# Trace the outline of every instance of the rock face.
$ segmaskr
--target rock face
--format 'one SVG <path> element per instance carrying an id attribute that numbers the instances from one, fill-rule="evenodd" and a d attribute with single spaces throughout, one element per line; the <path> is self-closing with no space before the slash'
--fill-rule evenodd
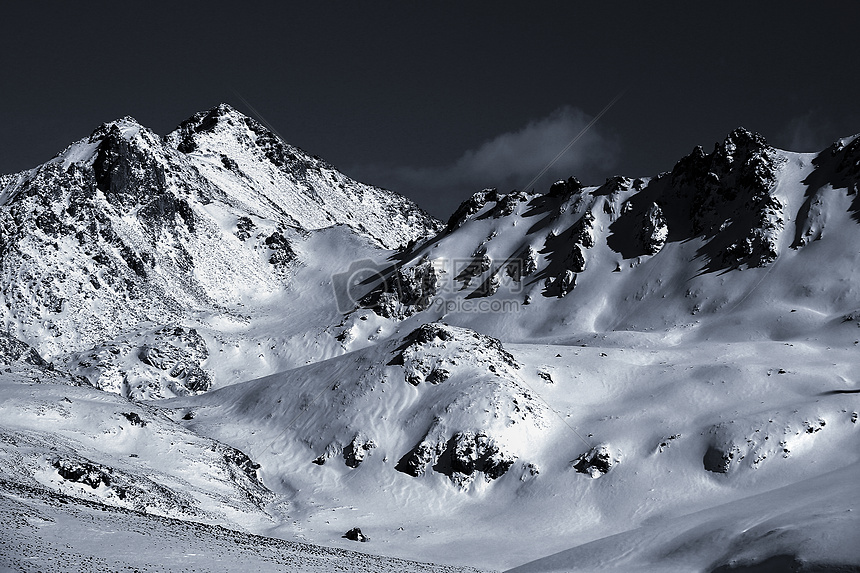
<path id="1" fill-rule="evenodd" d="M 573 462 L 572 466 L 577 472 L 586 474 L 593 478 L 598 478 L 610 471 L 618 461 L 617 456 L 613 454 L 608 445 L 601 445 L 590 448 L 587 452 L 582 454 Z"/>
<path id="2" fill-rule="evenodd" d="M 571 176 L 568 180 L 562 180 L 558 181 L 551 186 L 548 192 L 549 196 L 554 197 L 568 197 L 581 191 L 583 187 L 582 183 L 575 177 Z"/>
<path id="3" fill-rule="evenodd" d="M 474 193 L 471 197 L 462 203 L 451 216 L 447 222 L 446 231 L 450 232 L 460 227 L 469 218 L 484 208 L 488 201 L 497 201 L 499 194 L 497 189 L 493 188 Z"/>
<path id="4" fill-rule="evenodd" d="M 810 185 L 805 200 L 797 215 L 796 233 L 792 247 L 798 249 L 822 238 L 828 230 L 825 229 L 829 215 L 829 205 L 835 201 L 849 203 L 849 209 L 855 221 L 860 221 L 860 167 L 860 136 L 839 140 L 823 151 L 812 161 L 817 170 L 804 182 Z"/>
<path id="5" fill-rule="evenodd" d="M 784 205 L 776 194 L 776 186 L 785 158 L 759 135 L 740 128 L 734 131 L 709 154 L 699 147 L 678 162 L 670 173 L 654 178 L 627 199 L 612 225 L 613 235 L 608 238 L 610 247 L 627 257 L 656 254 L 668 241 L 681 241 L 697 238 L 706 242 L 699 254 L 707 260 L 706 271 L 765 266 L 773 262 L 778 255 L 778 241 L 785 224 Z"/>
<path id="6" fill-rule="evenodd" d="M 370 541 L 370 538 L 363 534 L 360 528 L 356 527 L 351 529 L 345 533 L 342 537 L 353 541 L 364 542 Z"/>
<path id="7" fill-rule="evenodd" d="M 732 462 L 738 452 L 731 448 L 726 452 L 714 446 L 709 446 L 703 458 L 703 466 L 705 470 L 715 473 L 728 473 Z"/>
<path id="8" fill-rule="evenodd" d="M 671 190 L 668 197 L 690 198 L 689 210 L 693 236 L 713 237 L 719 233 L 727 237 L 723 240 L 714 242 L 708 252 L 713 268 L 761 267 L 773 262 L 778 255 L 777 241 L 784 226 L 783 203 L 773 194 L 778 172 L 784 162 L 775 149 L 769 147 L 762 136 L 740 128 L 731 133 L 722 144 L 716 145 L 712 154 L 707 154 L 699 147 L 677 164 L 671 174 Z"/>
<path id="9" fill-rule="evenodd" d="M 659 252 L 665 244 L 668 237 L 668 229 L 666 220 L 660 207 L 654 202 L 646 213 L 645 218 L 640 237 L 645 251 L 648 255 L 653 255 Z"/>
<path id="10" fill-rule="evenodd" d="M 360 307 L 372 309 L 378 314 L 386 318 L 402 319 L 427 309 L 438 291 L 436 271 L 432 263 L 426 260 L 421 260 L 414 264 L 398 268 L 384 278 L 379 286 L 360 300 Z"/>
<path id="11" fill-rule="evenodd" d="M 372 440 L 365 438 L 358 434 L 343 450 L 343 456 L 345 464 L 349 467 L 356 468 L 362 463 L 370 451 L 377 446 Z"/>
<path id="12" fill-rule="evenodd" d="M 0 332 L 0 365 L 8 366 L 16 362 L 20 361 L 33 366 L 46 366 L 47 364 L 41 356 L 29 345 L 13 337 L 6 333 Z"/>
<path id="13" fill-rule="evenodd" d="M 203 515 L 193 498 L 180 491 L 166 487 L 157 482 L 142 475 L 95 462 L 84 457 L 72 454 L 65 454 L 52 457 L 50 465 L 62 480 L 86 486 L 93 490 L 100 490 L 102 496 L 116 500 L 116 504 L 141 511 L 152 510 L 179 512 L 185 516 Z M 265 490 L 256 477 L 256 465 L 251 463 L 243 453 L 218 443 L 223 455 L 221 462 L 226 474 L 233 473 L 232 478 L 238 484 L 245 482 L 247 488 L 254 489 L 253 495 L 265 497 Z M 246 476 L 239 480 L 237 472 Z"/>
<path id="14" fill-rule="evenodd" d="M 410 384 L 416 386 L 422 383 L 438 384 L 444 382 L 450 376 L 450 372 L 463 361 L 468 360 L 486 364 L 486 368 L 494 374 L 512 373 L 520 368 L 511 354 L 505 351 L 499 340 L 465 329 L 451 327 L 440 323 L 430 323 L 420 327 L 405 337 L 404 342 L 398 354 L 392 359 L 391 364 L 403 365 L 406 381 Z"/>
<path id="15" fill-rule="evenodd" d="M 575 288 L 577 274 L 586 271 L 586 252 L 595 245 L 595 225 L 596 217 L 590 210 L 586 210 L 570 228 L 567 232 L 557 235 L 551 232 L 546 238 L 542 252 L 552 255 L 544 272 L 547 276 L 544 282 L 544 295 L 563 297 Z M 574 187 L 572 193 L 579 193 L 581 189 Z M 578 195 L 580 201 L 583 196 Z"/>
<path id="16" fill-rule="evenodd" d="M 64 364 L 69 371 L 86 379 L 97 388 L 119 394 L 132 399 L 154 399 L 197 394 L 208 391 L 212 385 L 212 376 L 202 365 L 209 353 L 205 340 L 195 329 L 178 326 L 166 326 L 149 331 L 145 331 L 117 338 L 83 352 L 73 353 L 65 357 Z"/>
<path id="17" fill-rule="evenodd" d="M 450 475 L 458 481 L 464 481 L 477 472 L 482 472 L 488 480 L 496 479 L 505 474 L 516 461 L 516 457 L 506 452 L 483 432 L 456 432 L 448 442 L 447 446 L 433 470 Z"/>

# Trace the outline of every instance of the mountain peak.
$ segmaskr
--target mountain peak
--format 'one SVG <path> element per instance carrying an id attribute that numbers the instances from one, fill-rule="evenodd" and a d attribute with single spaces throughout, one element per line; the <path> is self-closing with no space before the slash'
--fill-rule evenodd
<path id="1" fill-rule="evenodd" d="M 216 106 L 207 110 L 196 113 L 181 123 L 167 138 L 178 150 L 186 154 L 196 151 L 200 148 L 202 136 L 206 134 L 217 134 L 222 138 L 242 140 L 252 139 L 255 144 L 288 146 L 279 136 L 259 122 L 245 115 L 226 103 L 221 103 Z"/>
<path id="2" fill-rule="evenodd" d="M 93 143 L 105 138 L 109 133 L 128 141 L 142 130 L 148 130 L 143 126 L 134 118 L 130 116 L 124 116 L 124 117 L 111 121 L 103 123 L 92 132 L 87 141 Z"/>
<path id="3" fill-rule="evenodd" d="M 739 127 L 730 133 L 722 143 L 715 144 L 715 156 L 725 158 L 729 163 L 733 160 L 735 156 L 748 157 L 753 154 L 758 153 L 770 147 L 764 137 L 757 133 L 752 132 L 742 127 Z"/>
<path id="4" fill-rule="evenodd" d="M 414 238 L 440 230 L 440 224 L 403 196 L 354 181 L 323 160 L 287 143 L 277 134 L 259 122 L 222 103 L 215 107 L 195 114 L 165 137 L 167 144 L 180 152 L 211 180 L 230 181 L 231 186 L 243 189 L 239 194 L 247 210 L 269 219 L 286 220 L 292 225 L 312 229 L 344 223 L 391 249 Z"/>

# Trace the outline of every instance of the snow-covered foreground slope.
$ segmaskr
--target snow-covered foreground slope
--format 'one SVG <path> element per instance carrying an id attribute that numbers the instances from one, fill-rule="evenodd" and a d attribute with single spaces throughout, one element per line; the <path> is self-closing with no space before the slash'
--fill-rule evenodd
<path id="1" fill-rule="evenodd" d="M 128 511 L 0 481 L 0 568 L 12 571 L 101 573 L 105 571 L 198 571 L 217 572 L 253 571 L 279 573 L 481 573 L 476 569 L 433 565 L 305 544 L 255 536 L 219 527 Z"/>
<path id="2" fill-rule="evenodd" d="M 130 402 L 114 394 L 93 389 L 50 369 L 35 367 L 0 376 L 3 399 L 0 405 L 0 478 L 20 484 L 44 488 L 76 497 L 143 512 L 211 523 L 231 523 L 238 527 L 270 520 L 264 509 L 274 498 L 257 476 L 255 463 L 239 450 L 188 431 L 166 417 L 158 410 Z"/>

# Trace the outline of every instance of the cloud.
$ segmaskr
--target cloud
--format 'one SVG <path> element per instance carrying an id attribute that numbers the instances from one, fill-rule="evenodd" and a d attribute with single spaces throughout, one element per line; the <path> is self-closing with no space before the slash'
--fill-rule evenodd
<path id="1" fill-rule="evenodd" d="M 784 146 L 787 150 L 801 152 L 812 152 L 819 151 L 828 145 L 839 136 L 834 129 L 833 124 L 829 119 L 823 116 L 819 110 L 811 110 L 805 114 L 792 118 L 778 136 L 777 147 Z"/>
<path id="2" fill-rule="evenodd" d="M 439 167 L 394 167 L 364 166 L 350 170 L 366 182 L 387 187 L 408 196 L 436 216 L 446 218 L 470 194 L 485 188 L 496 187 L 505 192 L 522 188 L 534 179 L 588 124 L 592 118 L 578 109 L 567 106 L 558 109 L 546 117 L 531 121 L 520 129 L 493 137 L 474 149 L 465 151 L 454 163 Z M 536 191 L 545 191 L 553 181 L 575 175 L 586 182 L 597 174 L 605 178 L 606 171 L 614 165 L 617 155 L 617 144 L 602 133 L 596 125 L 588 129 L 575 144 L 562 155 L 533 186 Z"/>
<path id="3" fill-rule="evenodd" d="M 590 121 L 590 117 L 577 109 L 566 107 L 557 110 L 547 117 L 530 123 L 518 131 L 500 135 L 484 143 L 477 149 L 468 151 L 453 165 L 448 170 L 448 175 L 455 179 L 475 183 L 487 180 L 503 181 L 525 185 L 534 178 Z M 570 149 L 552 166 L 556 171 L 569 174 L 582 169 L 589 163 L 605 163 L 608 159 L 606 145 L 598 131 L 593 128 L 579 140 L 577 149 Z"/>

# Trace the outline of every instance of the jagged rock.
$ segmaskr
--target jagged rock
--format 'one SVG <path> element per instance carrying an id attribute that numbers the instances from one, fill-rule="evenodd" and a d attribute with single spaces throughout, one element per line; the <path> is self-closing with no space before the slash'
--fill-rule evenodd
<path id="1" fill-rule="evenodd" d="M 163 486 L 143 475 L 128 473 L 117 468 L 106 466 L 78 456 L 54 456 L 49 463 L 57 472 L 60 477 L 67 481 L 87 486 L 94 490 L 104 488 L 107 494 L 115 496 L 122 505 L 128 506 L 138 511 L 151 511 L 151 508 L 157 508 L 162 511 L 177 511 L 192 516 L 200 513 L 191 497 Z"/>
<path id="2" fill-rule="evenodd" d="M 251 237 L 252 232 L 256 227 L 253 221 L 248 216 L 241 216 L 237 222 L 237 229 L 234 233 L 236 237 L 243 241 L 245 241 Z"/>
<path id="3" fill-rule="evenodd" d="M 566 269 L 565 277 L 568 277 L 566 286 L 572 285 L 569 275 L 572 274 L 580 273 L 586 270 L 586 262 L 582 246 L 580 244 L 574 243 L 571 247 L 563 263 L 563 265 Z M 565 294 L 571 289 L 567 289 L 564 293 Z"/>
<path id="4" fill-rule="evenodd" d="M 89 141 L 98 145 L 92 169 L 96 185 L 104 194 L 108 201 L 122 211 L 129 211 L 137 205 L 147 205 L 153 199 L 163 195 L 166 190 L 167 181 L 163 164 L 159 162 L 144 148 L 136 145 L 126 138 L 125 130 L 139 125 L 133 118 L 127 117 L 120 121 L 102 125 L 90 136 Z"/>
<path id="5" fill-rule="evenodd" d="M 504 195 L 500 195 L 496 198 L 497 203 L 491 211 L 493 218 L 506 217 L 514 213 L 519 203 L 525 202 L 529 199 L 529 195 L 527 193 L 520 191 L 516 191 Z"/>
<path id="6" fill-rule="evenodd" d="M 97 489 L 100 485 L 110 486 L 111 482 L 110 469 L 101 467 L 83 460 L 76 461 L 57 457 L 52 460 L 51 464 L 63 479 L 87 485 L 93 489 Z M 119 493 L 120 499 L 124 498 L 124 493 L 121 489 Z"/>
<path id="7" fill-rule="evenodd" d="M 445 441 L 435 441 L 425 438 L 399 460 L 396 469 L 413 477 L 418 477 L 424 474 L 428 466 L 441 455 L 445 448 Z"/>
<path id="8" fill-rule="evenodd" d="M 712 445 L 706 450 L 703 459 L 703 467 L 708 471 L 716 473 L 726 473 L 729 471 L 731 464 L 737 453 L 737 450 L 731 449 L 725 451 Z"/>
<path id="9" fill-rule="evenodd" d="M 838 140 L 815 157 L 812 163 L 816 169 L 804 182 L 808 187 L 805 200 L 797 214 L 796 233 L 792 248 L 801 248 L 824 237 L 828 215 L 828 206 L 842 196 L 853 196 L 850 207 L 854 219 L 860 221 L 860 155 L 860 137 L 856 137 Z"/>
<path id="10" fill-rule="evenodd" d="M 292 248 L 288 240 L 284 237 L 280 231 L 276 231 L 265 239 L 264 244 L 269 248 L 271 253 L 268 261 L 273 265 L 280 267 L 284 267 L 296 259 L 296 254 Z"/>
<path id="11" fill-rule="evenodd" d="M 593 248 L 595 243 L 594 231 L 595 215 L 590 211 L 585 211 L 582 216 L 574 225 L 571 230 L 571 241 L 585 248 Z"/>
<path id="12" fill-rule="evenodd" d="M 469 286 L 474 278 L 479 277 L 488 271 L 492 265 L 492 261 L 487 254 L 486 246 L 481 245 L 469 258 L 464 261 L 460 261 L 460 267 L 456 269 L 455 280 L 461 282 L 464 287 Z"/>
<path id="13" fill-rule="evenodd" d="M 86 377 L 97 388 L 135 399 L 159 398 L 205 392 L 212 387 L 212 376 L 200 365 L 210 355 L 205 341 L 195 329 L 178 326 L 166 326 L 155 330 L 149 335 L 142 332 L 143 344 L 134 336 L 117 340 L 81 353 L 74 353 L 67 358 L 65 365 L 73 374 Z"/>
<path id="14" fill-rule="evenodd" d="M 645 252 L 650 255 L 654 255 L 660 251 L 666 243 L 668 236 L 668 228 L 666 220 L 662 210 L 657 203 L 653 203 L 646 213 L 641 231 L 640 236 Z"/>
<path id="15" fill-rule="evenodd" d="M 860 309 L 853 311 L 848 313 L 842 316 L 842 322 L 855 322 L 860 327 Z"/>
<path id="16" fill-rule="evenodd" d="M 441 457 L 434 470 L 450 475 L 457 482 L 461 482 L 476 472 L 482 472 L 487 480 L 494 480 L 505 474 L 516 461 L 516 457 L 503 451 L 489 436 L 482 432 L 468 432 L 456 432 L 449 440 Z"/>
<path id="17" fill-rule="evenodd" d="M 436 368 L 431 371 L 429 375 L 426 376 L 425 381 L 430 384 L 439 384 L 447 380 L 451 375 L 449 371 L 443 368 Z"/>
<path id="18" fill-rule="evenodd" d="M 548 194 L 551 197 L 563 197 L 572 195 L 582 190 L 583 186 L 581 182 L 575 177 L 571 176 L 567 181 L 561 180 L 551 185 Z"/>
<path id="19" fill-rule="evenodd" d="M 147 425 L 147 421 L 142 420 L 138 414 L 134 412 L 124 413 L 124 412 L 120 414 L 123 416 L 133 425 L 144 427 Z"/>
<path id="20" fill-rule="evenodd" d="M 261 465 L 252 461 L 250 457 L 242 451 L 218 442 L 214 442 L 211 449 L 221 455 L 230 474 L 236 476 L 238 471 L 256 485 L 261 484 L 257 472 Z"/>
<path id="21" fill-rule="evenodd" d="M 428 307 L 430 302 L 437 291 L 437 278 L 434 265 L 430 261 L 426 261 L 412 267 L 399 269 L 395 283 L 400 302 L 408 306 L 414 306 L 418 310 L 423 310 Z"/>
<path id="22" fill-rule="evenodd" d="M 481 473 L 487 481 L 495 480 L 505 474 L 516 461 L 516 456 L 507 452 L 486 433 L 468 431 L 456 432 L 448 439 L 431 437 L 432 431 L 409 452 L 401 458 L 396 469 L 414 477 L 423 476 L 427 467 L 432 465 L 432 469 L 447 476 L 455 483 L 462 486 L 467 485 L 477 473 Z"/>
<path id="23" fill-rule="evenodd" d="M 554 294 L 560 298 L 566 295 L 576 287 L 576 274 L 571 270 L 567 270 L 560 275 L 552 277 L 548 277 L 545 282 L 545 288 L 548 294 Z"/>
<path id="24" fill-rule="evenodd" d="M 597 478 L 609 472 L 618 461 L 614 456 L 607 445 L 600 445 L 591 448 L 586 452 L 580 455 L 573 463 L 573 467 L 577 472 L 588 474 L 593 478 Z"/>
<path id="25" fill-rule="evenodd" d="M 171 370 L 182 359 L 182 352 L 179 348 L 168 343 L 158 346 L 144 345 L 138 353 L 138 357 L 143 363 L 162 370 Z"/>
<path id="26" fill-rule="evenodd" d="M 594 192 L 595 196 L 611 195 L 615 194 L 623 190 L 630 189 L 634 182 L 629 178 L 621 176 L 616 176 L 606 179 L 605 183 Z M 641 184 L 642 180 L 636 180 Z"/>
<path id="27" fill-rule="evenodd" d="M 428 308 L 438 291 L 438 281 L 435 268 L 431 261 L 423 260 L 412 266 L 396 269 L 381 282 L 378 287 L 361 299 L 360 303 L 362 307 L 371 309 L 377 314 L 386 318 L 404 318 Z"/>
<path id="28" fill-rule="evenodd" d="M 15 362 L 20 361 L 30 365 L 43 367 L 48 365 L 46 361 L 39 355 L 34 348 L 4 332 L 0 332 L 0 364 L 7 366 Z"/>
<path id="29" fill-rule="evenodd" d="M 370 450 L 376 448 L 376 444 L 371 440 L 357 434 L 353 439 L 351 443 L 346 446 L 343 450 L 343 456 L 345 464 L 349 467 L 354 468 L 358 467 L 362 462 Z"/>
<path id="30" fill-rule="evenodd" d="M 505 350 L 499 340 L 465 329 L 450 326 L 439 323 L 429 323 L 420 327 L 405 337 L 405 343 L 389 364 L 403 366 L 405 379 L 409 383 L 416 386 L 425 381 L 434 384 L 446 381 L 457 357 L 468 355 L 495 368 L 520 369 L 512 355 Z"/>
<path id="31" fill-rule="evenodd" d="M 520 256 L 514 258 L 506 267 L 507 274 L 516 282 L 520 282 L 525 277 L 532 275 L 537 269 L 537 252 L 533 247 L 529 246 L 523 252 Z"/>
<path id="32" fill-rule="evenodd" d="M 463 202 L 454 212 L 449 219 L 446 227 L 446 231 L 450 232 L 460 227 L 465 221 L 485 207 L 488 202 L 493 201 L 497 201 L 499 196 L 497 188 L 483 190 L 475 193 L 468 199 Z"/>
<path id="33" fill-rule="evenodd" d="M 366 536 L 362 533 L 360 528 L 356 527 L 351 529 L 345 533 L 342 537 L 353 541 L 364 542 L 370 541 L 370 538 Z"/>
<path id="34" fill-rule="evenodd" d="M 760 267 L 773 262 L 778 254 L 777 241 L 784 226 L 783 205 L 772 193 L 781 162 L 775 150 L 768 145 L 762 136 L 740 128 L 731 133 L 722 144 L 717 144 L 711 154 L 706 154 L 700 146 L 676 164 L 671 174 L 673 193 L 679 198 L 690 197 L 692 229 L 693 234 L 709 237 L 722 233 L 737 237 L 720 250 L 718 242 L 709 254 L 712 268 Z"/>

